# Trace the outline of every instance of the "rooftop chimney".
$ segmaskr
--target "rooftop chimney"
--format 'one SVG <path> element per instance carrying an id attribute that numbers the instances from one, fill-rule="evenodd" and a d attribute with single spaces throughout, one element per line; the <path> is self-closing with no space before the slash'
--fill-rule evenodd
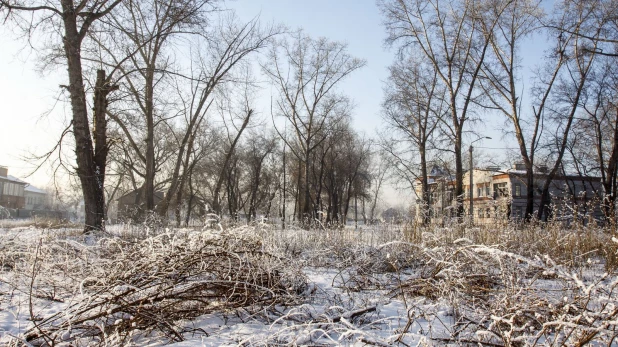
<path id="1" fill-rule="evenodd" d="M 526 169 L 525 164 L 520 162 L 513 164 L 513 169 L 516 170 L 521 171 L 525 171 Z"/>
<path id="2" fill-rule="evenodd" d="M 4 177 L 8 176 L 8 168 L 3 166 L 0 166 L 0 176 Z"/>

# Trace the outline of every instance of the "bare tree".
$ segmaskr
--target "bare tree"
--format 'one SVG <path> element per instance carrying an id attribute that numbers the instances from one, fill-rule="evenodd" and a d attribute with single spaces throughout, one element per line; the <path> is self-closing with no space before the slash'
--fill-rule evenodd
<path id="1" fill-rule="evenodd" d="M 546 66 L 544 71 L 538 74 L 539 78 L 534 93 L 541 96 L 534 100 L 534 106 L 529 110 L 522 110 L 524 96 L 520 93 L 524 88 L 520 83 L 522 75 L 520 49 L 525 40 L 531 37 L 540 28 L 543 12 L 538 1 L 530 0 L 514 0 L 500 13 L 496 13 L 497 7 L 488 7 L 491 11 L 482 23 L 481 29 L 485 35 L 491 37 L 490 44 L 491 50 L 483 64 L 480 71 L 482 78 L 479 83 L 486 97 L 481 101 L 486 108 L 496 110 L 506 118 L 512 127 L 510 132 L 514 135 L 518 145 L 521 158 L 526 168 L 526 203 L 525 220 L 529 221 L 533 215 L 535 187 L 534 183 L 535 159 L 542 133 L 543 116 L 545 112 L 546 103 L 564 61 L 564 56 L 559 54 L 550 54 L 548 61 L 551 66 Z M 500 17 L 495 25 L 494 17 Z M 555 51 L 560 51 L 558 46 Z"/>
<path id="2" fill-rule="evenodd" d="M 222 214 L 221 199 L 221 190 L 224 186 L 224 182 L 231 182 L 231 175 L 233 171 L 231 162 L 239 159 L 236 152 L 239 145 L 241 137 L 249 125 L 255 112 L 250 106 L 249 97 L 246 89 L 243 97 L 244 101 L 239 110 L 234 111 L 232 107 L 228 101 L 228 106 L 220 107 L 227 140 L 223 145 L 224 150 L 222 162 L 219 165 L 219 171 L 212 195 L 212 207 L 216 214 Z M 232 192 L 226 187 L 228 193 Z M 228 200 L 228 207 L 230 205 Z"/>
<path id="3" fill-rule="evenodd" d="M 320 146 L 316 147 L 312 161 L 313 166 L 310 177 L 313 187 L 316 212 L 325 212 L 325 222 L 330 225 L 335 226 L 345 225 L 351 202 L 355 201 L 355 217 L 357 217 L 358 203 L 358 198 L 364 199 L 368 196 L 367 192 L 370 186 L 368 180 L 370 159 L 371 143 L 365 138 L 356 133 L 352 128 L 349 120 L 339 123 L 332 133 Z"/>
<path id="4" fill-rule="evenodd" d="M 303 165 L 302 201 L 298 210 L 304 219 L 312 219 L 314 207 L 311 202 L 310 191 L 310 181 L 311 157 L 313 150 L 325 140 L 328 133 L 325 128 L 333 123 L 328 121 L 339 114 L 347 113 L 349 103 L 346 97 L 337 93 L 337 87 L 342 80 L 358 69 L 365 65 L 365 61 L 353 57 L 347 53 L 347 45 L 330 41 L 324 38 L 312 39 L 299 30 L 272 49 L 267 58 L 268 62 L 262 68 L 279 93 L 276 103 L 276 113 L 292 125 L 297 146 L 288 146 Z"/>
<path id="5" fill-rule="evenodd" d="M 600 175 L 603 188 L 603 202 L 602 207 L 606 220 L 615 221 L 615 209 L 617 186 L 618 164 L 618 106 L 615 101 L 618 94 L 618 73 L 614 57 L 603 56 L 596 59 L 598 67 L 589 78 L 588 87 L 584 92 L 581 99 L 582 116 L 575 120 L 573 131 L 574 135 L 567 149 L 570 153 L 575 168 L 584 175 L 595 174 Z M 590 148 L 595 148 L 594 152 L 590 152 Z"/>
<path id="6" fill-rule="evenodd" d="M 400 50 L 408 52 L 433 65 L 438 77 L 446 87 L 450 118 L 450 122 L 444 122 L 447 127 L 455 158 L 455 194 L 457 201 L 457 216 L 463 216 L 463 167 L 462 144 L 465 126 L 472 117 L 472 108 L 475 99 L 479 97 L 478 86 L 480 71 L 490 46 L 491 36 L 483 34 L 479 29 L 481 19 L 487 10 L 487 5 L 479 1 L 402 0 L 380 0 L 379 5 L 384 17 L 384 24 L 388 33 L 387 43 L 398 46 Z M 497 1 L 490 6 L 498 6 L 496 11 L 499 15 L 512 1 Z M 491 33 L 499 18 L 500 15 L 493 17 L 489 27 Z"/>
<path id="7" fill-rule="evenodd" d="M 258 209 L 263 202 L 270 201 L 274 198 L 274 194 L 278 189 L 277 184 L 274 177 L 269 177 L 267 165 L 268 157 L 273 155 L 276 152 L 277 142 L 276 134 L 262 134 L 255 132 L 249 138 L 245 155 L 245 162 L 248 167 L 248 184 L 249 188 L 248 207 L 248 218 L 251 220 L 256 220 Z"/>
<path id="8" fill-rule="evenodd" d="M 339 171 L 341 176 L 345 178 L 345 185 L 346 197 L 343 203 L 343 221 L 347 220 L 348 213 L 352 199 L 355 201 L 354 207 L 355 211 L 355 222 L 359 218 L 357 217 L 358 209 L 357 200 L 360 195 L 362 199 L 366 195 L 366 191 L 369 167 L 369 162 L 371 150 L 371 143 L 365 138 L 351 132 L 352 136 L 343 138 L 342 145 L 348 151 L 342 151 L 344 155 L 340 163 L 343 164 Z"/>
<path id="9" fill-rule="evenodd" d="M 581 106 L 584 116 L 575 120 L 577 128 L 575 132 L 580 135 L 577 148 L 569 148 L 570 152 L 577 151 L 589 160 L 590 164 L 601 177 L 603 188 L 603 210 L 606 220 L 615 221 L 615 205 L 617 193 L 616 178 L 618 170 L 618 114 L 616 102 L 617 90 L 616 47 L 618 40 L 616 17 L 618 13 L 618 2 L 609 0 L 598 0 L 582 2 L 567 0 L 561 6 L 564 20 L 549 22 L 548 27 L 564 35 L 573 35 L 578 38 L 580 50 L 596 55 L 595 66 L 587 81 L 588 87 L 582 91 Z M 590 152 L 589 148 L 595 148 L 594 155 Z M 573 153 L 574 161 L 577 161 Z"/>
<path id="10" fill-rule="evenodd" d="M 64 56 L 62 60 L 66 63 L 69 82 L 66 88 L 69 93 L 72 112 L 72 126 L 75 139 L 76 171 L 80 180 L 85 204 L 85 232 L 104 229 L 105 225 L 105 198 L 104 185 L 105 163 L 107 148 L 103 116 L 99 115 L 99 129 L 93 134 L 90 130 L 89 114 L 86 99 L 87 92 L 85 87 L 81 51 L 85 39 L 95 23 L 112 12 L 121 0 L 82 1 L 76 4 L 73 0 L 47 1 L 18 1 L 0 0 L 0 10 L 4 12 L 7 19 L 23 30 L 28 35 L 37 30 L 48 30 L 56 41 L 51 43 L 53 51 L 61 41 Z M 106 77 L 98 89 L 102 92 L 97 100 L 102 105 L 107 102 L 100 97 L 105 94 L 110 81 Z"/>
<path id="11" fill-rule="evenodd" d="M 372 155 L 372 162 L 370 166 L 370 198 L 371 198 L 369 210 L 369 220 L 372 224 L 376 219 L 376 209 L 382 193 L 382 189 L 390 169 L 390 162 L 387 158 L 387 154 L 380 151 L 377 152 Z"/>
<path id="12" fill-rule="evenodd" d="M 178 93 L 182 106 L 180 110 L 183 127 L 182 133 L 177 139 L 178 152 L 173 160 L 171 175 L 166 195 L 157 208 L 160 214 L 164 215 L 167 211 L 172 200 L 185 183 L 189 174 L 188 157 L 192 151 L 195 139 L 202 123 L 206 118 L 217 92 L 226 84 L 230 84 L 243 76 L 246 69 L 240 69 L 241 65 L 250 63 L 246 60 L 249 55 L 266 47 L 273 36 L 279 34 L 279 28 L 275 27 L 261 28 L 257 20 L 253 20 L 243 25 L 238 25 L 236 17 L 228 16 L 223 18 L 210 34 L 205 32 L 204 36 L 217 38 L 202 41 L 198 41 L 197 45 L 205 45 L 202 51 L 199 50 L 191 71 L 185 75 L 191 78 L 177 77 Z M 181 81 L 189 81 L 189 86 L 180 85 Z M 246 115 L 250 116 L 248 108 Z"/>
<path id="13" fill-rule="evenodd" d="M 383 106 L 383 117 L 389 128 L 393 130 L 392 136 L 401 139 L 400 143 L 411 146 L 410 150 L 418 153 L 420 173 L 415 178 L 421 182 L 421 206 L 424 210 L 422 222 L 425 224 L 429 222 L 429 216 L 426 210 L 429 205 L 428 162 L 427 157 L 431 139 L 436 136 L 434 132 L 447 113 L 448 107 L 445 101 L 446 89 L 440 82 L 436 71 L 431 64 L 422 64 L 416 59 L 410 58 L 391 65 L 389 78 L 385 90 L 386 94 Z"/>
<path id="14" fill-rule="evenodd" d="M 562 16 L 563 20 L 556 20 L 546 23 L 547 28 L 569 35 L 576 36 L 580 43 L 581 50 L 598 55 L 610 57 L 618 57 L 615 47 L 618 42 L 618 22 L 615 20 L 618 15 L 618 3 L 614 0 L 591 0 L 587 1 L 571 0 L 563 0 L 557 3 L 557 9 L 560 16 Z M 567 22 L 578 25 L 563 25 Z"/>
<path id="15" fill-rule="evenodd" d="M 123 77 L 121 81 L 124 93 L 127 97 L 124 103 L 126 107 L 119 112 L 113 112 L 109 115 L 120 127 L 128 141 L 129 149 L 143 166 L 145 210 L 154 210 L 155 175 L 157 167 L 155 128 L 174 115 L 173 111 L 164 109 L 167 99 L 168 87 L 163 79 L 170 73 L 174 73 L 172 58 L 173 46 L 181 36 L 196 35 L 204 31 L 208 22 L 207 13 L 212 10 L 216 0 L 162 0 L 152 1 L 128 0 L 122 2 L 113 16 L 108 16 L 104 21 L 109 31 L 101 32 L 94 35 L 93 59 L 101 58 L 103 62 L 119 70 Z"/>
<path id="16" fill-rule="evenodd" d="M 594 69 L 599 40 L 594 41 L 582 37 L 599 37 L 602 29 L 582 25 L 588 17 L 590 9 L 585 6 L 577 6 L 573 7 L 567 5 L 557 7 L 555 17 L 552 22 L 554 27 L 563 29 L 553 31 L 558 37 L 556 44 L 556 49 L 551 52 L 552 57 L 558 56 L 554 60 L 562 61 L 559 67 L 560 71 L 556 78 L 556 85 L 548 97 L 551 107 L 548 111 L 552 126 L 555 130 L 552 135 L 549 146 L 549 154 L 554 160 L 554 164 L 545 178 L 541 192 L 541 199 L 537 216 L 538 220 L 546 220 L 549 215 L 548 206 L 550 202 L 549 188 L 553 179 L 562 169 L 562 161 L 569 142 L 569 137 L 576 115 L 580 110 L 581 99 L 585 92 L 589 78 Z M 582 33 L 582 30 L 591 29 L 591 32 Z"/>

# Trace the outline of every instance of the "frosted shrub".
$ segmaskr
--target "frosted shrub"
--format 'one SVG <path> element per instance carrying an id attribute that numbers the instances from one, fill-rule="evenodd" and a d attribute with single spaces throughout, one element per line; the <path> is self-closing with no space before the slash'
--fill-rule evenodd
<path id="1" fill-rule="evenodd" d="M 427 298 L 434 301 L 445 299 L 453 309 L 455 322 L 449 337 L 441 337 L 439 341 L 474 343 L 485 345 L 525 346 L 544 345 L 582 345 L 592 341 L 610 345 L 617 335 L 618 295 L 616 274 L 598 274 L 593 271 L 587 271 L 580 275 L 567 267 L 557 264 L 548 256 L 525 257 L 496 247 L 473 244 L 469 239 L 460 239 L 451 244 L 421 249 L 416 256 L 422 264 L 417 274 L 403 281 L 391 291 L 392 295 L 402 295 L 408 298 Z M 425 320 L 428 313 L 415 307 L 409 307 L 410 326 L 418 324 L 417 319 Z"/>

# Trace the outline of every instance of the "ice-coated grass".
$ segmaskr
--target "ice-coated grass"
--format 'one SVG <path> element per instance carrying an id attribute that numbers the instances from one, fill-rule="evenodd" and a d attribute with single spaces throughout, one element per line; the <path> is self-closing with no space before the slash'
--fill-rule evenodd
<path id="1" fill-rule="evenodd" d="M 386 225 L 358 228 L 307 230 L 291 227 L 285 231 L 266 224 L 225 228 L 177 228 L 144 224 L 108 226 L 106 233 L 83 236 L 78 229 L 45 229 L 32 225 L 12 225 L 0 229 L 0 344 L 49 346 L 160 345 L 189 346 L 241 345 L 246 346 L 281 345 L 474 345 L 497 346 L 612 345 L 617 334 L 618 301 L 615 259 L 618 245 L 610 227 L 553 224 L 517 225 L 426 227 L 411 225 Z"/>

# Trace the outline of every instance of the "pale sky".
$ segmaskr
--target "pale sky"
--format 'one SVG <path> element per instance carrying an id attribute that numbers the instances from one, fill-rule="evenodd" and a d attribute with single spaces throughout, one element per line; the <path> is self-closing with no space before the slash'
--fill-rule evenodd
<path id="1" fill-rule="evenodd" d="M 37 62 L 35 56 L 27 49 L 22 50 L 23 44 L 11 39 L 13 35 L 8 33 L 6 29 L 0 26 L 0 89 L 0 165 L 8 166 L 10 175 L 16 176 L 40 187 L 45 187 L 49 182 L 50 173 L 45 169 L 30 178 L 24 178 L 31 171 L 32 165 L 21 159 L 31 153 L 40 155 L 50 150 L 61 134 L 65 120 L 65 105 L 61 103 L 55 104 L 56 98 L 60 91 L 59 84 L 65 84 L 61 72 L 54 72 L 43 75 L 35 71 Z M 55 110 L 49 117 L 45 115 L 55 106 Z"/>
<path id="2" fill-rule="evenodd" d="M 381 16 L 374 0 L 322 0 L 304 1 L 282 0 L 237 0 L 228 2 L 228 6 L 235 9 L 242 20 L 248 20 L 259 15 L 263 22 L 273 22 L 285 24 L 291 29 L 302 28 L 310 35 L 316 37 L 323 36 L 332 40 L 348 42 L 350 53 L 367 61 L 366 67 L 355 73 L 341 85 L 341 90 L 351 97 L 356 106 L 353 116 L 355 128 L 371 136 L 375 134 L 375 130 L 381 126 L 380 109 L 383 82 L 387 77 L 387 68 L 394 60 L 394 52 L 384 47 L 385 31 L 381 24 Z M 35 55 L 28 50 L 21 50 L 25 44 L 0 26 L 0 114 L 0 165 L 8 166 L 10 174 L 24 179 L 40 187 L 48 186 L 50 173 L 46 168 L 30 178 L 24 178 L 31 166 L 20 158 L 30 152 L 41 154 L 50 149 L 58 138 L 69 117 L 68 105 L 61 103 L 55 105 L 55 99 L 60 91 L 59 85 L 64 83 L 64 71 L 54 71 L 43 75 L 35 71 L 37 62 Z M 502 123 L 501 118 L 480 125 L 483 135 L 492 136 L 494 140 L 485 140 L 478 145 L 488 147 L 509 147 L 496 130 Z M 484 149 L 496 156 L 501 151 Z M 43 115 L 53 108 L 51 116 Z"/>

